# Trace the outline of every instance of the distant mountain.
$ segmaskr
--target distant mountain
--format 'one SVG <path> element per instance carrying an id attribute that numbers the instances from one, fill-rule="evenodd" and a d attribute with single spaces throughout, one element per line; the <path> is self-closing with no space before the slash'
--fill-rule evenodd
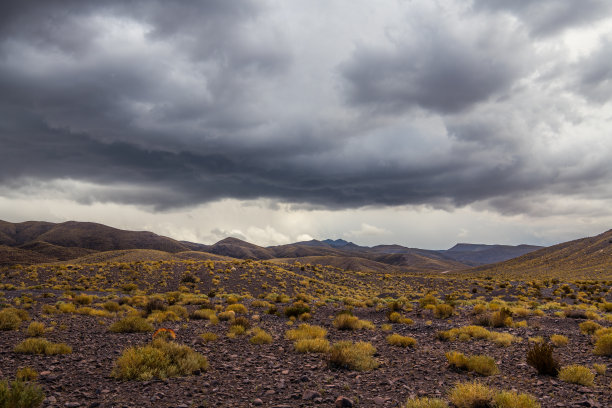
<path id="1" fill-rule="evenodd" d="M 471 266 L 476 266 L 504 261 L 521 256 L 542 248 L 541 246 L 525 245 L 512 246 L 506 245 L 495 245 L 473 244 L 460 243 L 445 251 L 438 251 L 447 257 Z"/>
<path id="2" fill-rule="evenodd" d="M 545 276 L 554 277 L 586 277 L 595 279 L 599 276 L 608 276 L 612 267 L 612 229 L 597 236 L 579 239 L 540 249 L 510 260 L 493 264 L 481 266 L 469 271 L 474 272 L 502 276 L 528 276 L 541 277 Z"/>
<path id="3" fill-rule="evenodd" d="M 126 231 L 95 223 L 73 221 L 58 223 L 32 221 L 20 223 L 0 222 L 0 265 L 21 263 L 25 264 L 63 261 L 90 262 L 129 259 L 145 260 L 186 259 L 241 259 L 298 261 L 333 266 L 349 270 L 362 270 L 396 272 L 444 272 L 462 270 L 474 266 L 506 260 L 540 248 L 526 245 L 512 246 L 459 243 L 448 250 L 439 251 L 405 247 L 400 245 L 378 245 L 373 247 L 361 246 L 343 239 L 313 240 L 284 245 L 263 247 L 235 238 L 226 238 L 212 245 L 176 240 L 145 231 Z"/>

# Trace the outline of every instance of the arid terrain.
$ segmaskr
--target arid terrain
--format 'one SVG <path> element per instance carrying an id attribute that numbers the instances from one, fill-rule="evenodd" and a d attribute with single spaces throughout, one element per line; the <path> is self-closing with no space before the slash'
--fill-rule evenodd
<path id="1" fill-rule="evenodd" d="M 183 243 L 149 233 L 111 233 L 97 235 L 64 227 L 63 232 L 32 224 L 36 233 L 5 226 L 2 235 L 6 255 L 0 276 L 0 379 L 20 378 L 46 407 L 337 407 L 438 407 L 437 403 L 458 407 L 612 407 L 612 232 L 535 251 L 494 264 L 470 267 L 464 250 L 462 262 L 442 253 L 400 249 L 401 263 L 381 262 L 380 249 L 338 249 L 328 243 L 262 248 L 232 238 L 211 246 Z M 456 391 L 459 386 L 476 382 L 490 387 L 492 394 L 479 403 Z M 545 375 L 536 369 L 545 359 L 547 345 L 558 365 Z M 528 350 L 536 354 L 536 363 L 527 361 Z M 441 399 L 427 402 L 424 397 Z"/>

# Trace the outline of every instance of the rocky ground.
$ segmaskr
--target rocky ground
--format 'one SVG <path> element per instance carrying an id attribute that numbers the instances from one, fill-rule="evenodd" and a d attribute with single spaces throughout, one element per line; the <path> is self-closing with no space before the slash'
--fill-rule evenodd
<path id="1" fill-rule="evenodd" d="M 345 405 L 359 407 L 400 407 L 409 397 L 422 396 L 443 397 L 456 382 L 477 379 L 495 388 L 530 393 L 545 407 L 612 407 L 611 357 L 594 355 L 591 336 L 581 333 L 577 325 L 584 320 L 556 317 L 549 310 L 545 316 L 527 316 L 528 327 L 491 329 L 519 336 L 523 340 L 506 347 L 499 347 L 488 341 L 446 342 L 436 339 L 438 331 L 471 324 L 470 306 L 457 308 L 457 314 L 448 319 L 437 319 L 414 303 L 412 311 L 403 312 L 414 324 L 393 324 L 391 332 L 383 331 L 380 326 L 388 322 L 386 311 L 370 307 L 355 307 L 352 312 L 360 318 L 372 321 L 376 328 L 372 330 L 341 331 L 333 327 L 333 318 L 345 306 L 337 301 L 315 307 L 310 322 L 327 328 L 329 341 L 347 340 L 371 342 L 377 349 L 375 357 L 380 363 L 379 368 L 366 372 L 330 368 L 325 358 L 318 354 L 298 354 L 285 336 L 285 331 L 300 324 L 289 326 L 287 317 L 268 314 L 262 309 L 250 306 L 251 300 L 242 301 L 250 309 L 247 315 L 251 322 L 272 334 L 274 340 L 271 344 L 255 345 L 249 343 L 249 336 L 227 337 L 229 322 L 212 325 L 207 320 L 185 320 L 156 324 L 156 328 L 165 327 L 175 329 L 178 343 L 186 344 L 206 356 L 210 364 L 209 370 L 191 376 L 149 381 L 120 381 L 110 376 L 115 361 L 126 346 L 146 344 L 151 338 L 151 333 L 110 333 L 107 327 L 120 316 L 98 317 L 69 313 L 47 315 L 42 313 L 43 304 L 55 304 L 61 295 L 43 298 L 42 291 L 12 290 L 3 293 L 5 304 L 14 303 L 14 299 L 26 294 L 34 299 L 33 305 L 28 311 L 32 319 L 55 328 L 44 336 L 53 342 L 63 342 L 73 347 L 72 354 L 53 356 L 16 354 L 12 348 L 26 337 L 27 321 L 19 329 L 0 332 L 0 378 L 12 378 L 19 367 L 29 366 L 37 371 L 46 396 L 43 406 L 54 407 L 334 407 L 339 397 L 345 398 Z M 552 334 L 563 334 L 569 338 L 569 344 L 555 350 L 562 364 L 581 364 L 591 367 L 593 363 L 608 364 L 606 375 L 597 375 L 593 388 L 565 383 L 556 378 L 540 376 L 524 361 L 530 337 L 540 336 L 547 338 Z M 468 354 L 484 354 L 494 357 L 501 372 L 488 378 L 448 368 L 444 352 L 458 350 Z M 401 348 L 388 345 L 385 336 L 392 332 L 415 337 L 419 344 L 414 348 Z M 204 344 L 198 335 L 206 331 L 217 333 L 218 340 Z M 600 321 L 603 326 L 610 326 L 610 322 Z M 223 303 L 218 296 L 213 302 Z M 279 304 L 280 311 L 288 304 Z M 190 311 L 198 306 L 188 305 Z"/>

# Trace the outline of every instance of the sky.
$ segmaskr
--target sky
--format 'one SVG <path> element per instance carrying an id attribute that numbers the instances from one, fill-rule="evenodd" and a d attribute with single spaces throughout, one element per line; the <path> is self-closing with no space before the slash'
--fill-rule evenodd
<path id="1" fill-rule="evenodd" d="M 608 0 L 378 0 L 296 0 L 108 1 L 62 0 L 40 2 L 2 1 L 0 11 L 0 220 L 91 221 L 129 230 L 148 230 L 175 238 L 210 244 L 230 235 L 264 246 L 312 239 L 343 238 L 363 245 L 392 244 L 444 250 L 457 242 L 548 245 L 604 232 L 612 227 L 612 3 Z"/>

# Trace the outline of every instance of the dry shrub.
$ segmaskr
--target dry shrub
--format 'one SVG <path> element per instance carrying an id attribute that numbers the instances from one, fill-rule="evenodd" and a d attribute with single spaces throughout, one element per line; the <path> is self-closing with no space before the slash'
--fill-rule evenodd
<path id="1" fill-rule="evenodd" d="M 260 344 L 267 344 L 272 343 L 273 339 L 271 335 L 264 330 L 260 328 L 254 328 L 252 332 L 253 336 L 249 339 L 250 343 L 259 345 Z"/>
<path id="2" fill-rule="evenodd" d="M 493 358 L 485 355 L 480 355 L 466 356 L 462 353 L 457 351 L 452 351 L 445 354 L 450 366 L 460 369 L 470 371 L 486 376 L 497 374 L 499 370 Z"/>
<path id="3" fill-rule="evenodd" d="M 368 371 L 376 368 L 379 364 L 373 357 L 376 351 L 375 347 L 371 343 L 365 342 L 359 342 L 355 343 L 348 341 L 341 341 L 334 344 L 329 353 L 329 364 L 334 367 L 349 369 L 360 371 Z"/>
<path id="4" fill-rule="evenodd" d="M 64 354 L 68 354 L 72 352 L 72 348 L 64 343 L 54 343 L 42 338 L 27 338 L 14 348 L 14 352 L 28 354 L 42 354 L 47 355 Z"/>
<path id="5" fill-rule="evenodd" d="M 444 319 L 449 317 L 452 316 L 454 309 L 451 305 L 442 303 L 444 304 L 439 304 L 435 305 L 434 314 L 436 318 Z"/>
<path id="6" fill-rule="evenodd" d="M 513 392 L 515 391 L 500 391 L 494 398 L 495 408 L 540 408 L 541 406 L 534 397 L 528 394 Z"/>
<path id="7" fill-rule="evenodd" d="M 603 327 L 599 324 L 595 322 L 589 320 L 579 324 L 580 331 L 585 334 L 593 334 L 598 330 L 602 328 Z"/>
<path id="8" fill-rule="evenodd" d="M 226 312 L 228 311 L 232 311 L 236 314 L 245 314 L 247 313 L 247 309 L 245 305 L 238 303 L 234 303 L 236 304 L 231 304 L 226 307 Z"/>
<path id="9" fill-rule="evenodd" d="M 450 401 L 458 408 L 493 408 L 493 400 L 495 396 L 495 392 L 494 390 L 479 382 L 469 382 L 467 383 L 459 383 L 455 385 L 455 387 L 450 390 L 449 397 Z"/>
<path id="10" fill-rule="evenodd" d="M 420 397 L 422 398 L 409 399 L 406 403 L 402 408 L 448 408 L 448 403 L 441 399 L 436 398 Z"/>
<path id="11" fill-rule="evenodd" d="M 200 337 L 204 343 L 206 343 L 217 340 L 218 336 L 214 333 L 212 332 L 205 332 L 201 334 L 200 333 Z"/>
<path id="12" fill-rule="evenodd" d="M 46 331 L 45 325 L 43 323 L 39 322 L 31 322 L 27 329 L 26 333 L 28 337 L 40 337 L 44 335 Z"/>
<path id="13" fill-rule="evenodd" d="M 527 349 L 527 363 L 538 371 L 538 374 L 554 376 L 559 372 L 559 363 L 553 355 L 553 347 L 551 344 L 543 342 L 544 343 L 535 343 Z"/>
<path id="14" fill-rule="evenodd" d="M 187 346 L 178 344 L 173 342 L 167 342 L 161 339 L 155 339 L 149 345 L 132 347 L 124 350 L 122 354 L 117 360 L 111 374 L 115 378 L 131 380 L 141 380 L 146 381 L 156 377 L 161 379 L 169 377 L 182 376 L 189 375 L 198 370 L 206 370 L 208 367 L 208 361 L 204 356 L 194 351 Z"/>
<path id="15" fill-rule="evenodd" d="M 607 333 L 609 334 L 604 334 L 596 337 L 594 353 L 598 355 L 612 356 L 612 333 Z"/>
<path id="16" fill-rule="evenodd" d="M 572 365 L 561 368 L 558 374 L 559 379 L 566 382 L 578 384 L 585 386 L 593 386 L 593 383 L 595 375 L 593 373 L 589 368 L 581 365 Z"/>
<path id="17" fill-rule="evenodd" d="M 23 319 L 20 316 L 18 309 L 12 308 L 7 308 L 0 311 L 0 330 L 14 330 L 18 329 Z"/>
<path id="18" fill-rule="evenodd" d="M 10 382 L 4 380 L 0 382 L 0 407 L 5 408 L 35 408 L 41 405 L 45 397 L 41 387 L 36 384 L 19 380 L 17 380 Z"/>
<path id="19" fill-rule="evenodd" d="M 139 316 L 128 316 L 114 323 L 109 327 L 109 331 L 119 333 L 123 333 L 127 332 L 131 333 L 142 332 L 150 332 L 154 329 L 152 325 L 145 319 Z"/>
<path id="20" fill-rule="evenodd" d="M 365 320 L 360 320 L 358 317 L 347 314 L 340 314 L 335 318 L 333 323 L 335 327 L 341 330 L 347 330 L 370 329 L 374 328 L 372 322 Z"/>
<path id="21" fill-rule="evenodd" d="M 327 353 L 330 348 L 330 344 L 328 340 L 323 338 L 315 338 L 311 339 L 305 338 L 303 339 L 299 339 L 294 342 L 294 347 L 297 352 L 304 353 Z"/>
<path id="22" fill-rule="evenodd" d="M 553 345 L 557 347 L 561 347 L 566 345 L 570 342 L 569 341 L 568 337 L 563 335 L 562 335 L 555 334 L 550 336 L 550 340 Z"/>
<path id="23" fill-rule="evenodd" d="M 395 333 L 390 335 L 387 338 L 387 342 L 391 345 L 401 347 L 413 347 L 417 344 L 417 340 L 415 338 L 408 336 L 403 336 L 399 334 Z"/>
<path id="24" fill-rule="evenodd" d="M 292 340 L 311 339 L 324 338 L 327 334 L 327 330 L 322 327 L 308 324 L 305 323 L 300 325 L 297 329 L 287 330 L 286 335 L 287 339 Z"/>

